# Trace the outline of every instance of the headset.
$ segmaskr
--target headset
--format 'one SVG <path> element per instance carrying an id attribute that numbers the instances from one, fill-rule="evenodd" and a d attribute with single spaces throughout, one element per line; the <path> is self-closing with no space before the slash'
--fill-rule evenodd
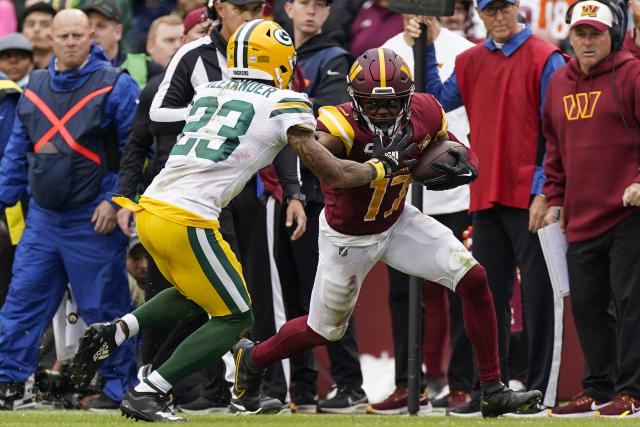
<path id="1" fill-rule="evenodd" d="M 611 47 L 613 51 L 619 51 L 622 47 L 626 32 L 628 21 L 627 7 L 625 2 L 620 0 L 595 0 L 598 2 L 608 7 L 612 11 L 613 19 L 612 28 L 609 30 L 611 35 L 612 43 Z M 570 5 L 565 16 L 565 23 L 570 24 L 574 7 L 585 0 L 579 0 Z"/>

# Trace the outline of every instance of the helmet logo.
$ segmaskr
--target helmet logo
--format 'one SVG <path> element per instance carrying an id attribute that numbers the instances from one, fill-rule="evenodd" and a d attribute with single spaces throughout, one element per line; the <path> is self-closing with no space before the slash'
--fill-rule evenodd
<path id="1" fill-rule="evenodd" d="M 288 46 L 292 45 L 292 40 L 288 33 L 284 30 L 280 28 L 278 28 L 274 30 L 274 37 L 277 41 L 286 46 Z"/>

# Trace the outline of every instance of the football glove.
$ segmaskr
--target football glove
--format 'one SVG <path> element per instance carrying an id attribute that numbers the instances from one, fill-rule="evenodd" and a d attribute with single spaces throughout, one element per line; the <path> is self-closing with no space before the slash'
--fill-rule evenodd
<path id="1" fill-rule="evenodd" d="M 372 158 L 370 162 L 374 162 L 379 161 L 384 167 L 386 177 L 403 168 L 411 166 L 417 162 L 417 159 L 408 160 L 407 158 L 417 147 L 416 143 L 408 144 L 412 136 L 412 131 L 405 134 L 402 130 L 398 130 L 392 137 L 391 141 L 387 147 L 383 147 L 383 140 L 380 134 L 376 135 L 373 142 Z"/>
<path id="2" fill-rule="evenodd" d="M 431 164 L 432 168 L 442 171 L 444 175 L 424 180 L 423 184 L 428 190 L 441 191 L 450 189 L 473 182 L 477 178 L 478 174 L 476 168 L 468 162 L 466 152 L 462 153 L 454 148 L 449 148 L 448 152 L 456 159 L 456 165 L 454 166 L 445 163 L 435 162 Z"/>

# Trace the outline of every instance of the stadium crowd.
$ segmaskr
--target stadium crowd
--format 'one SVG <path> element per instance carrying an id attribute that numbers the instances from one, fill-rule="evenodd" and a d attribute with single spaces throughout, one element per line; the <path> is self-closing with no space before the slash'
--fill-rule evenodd
<path id="1" fill-rule="evenodd" d="M 442 410 L 449 416 L 493 416 L 482 399 L 517 388 L 528 403 L 503 415 L 518 417 L 640 417 L 640 348 L 637 352 L 640 291 L 640 147 L 640 0 L 579 0 L 570 6 L 563 0 L 456 0 L 454 15 L 440 18 L 398 14 L 389 9 L 388 0 L 207 0 L 0 0 L 0 410 L 19 410 L 45 406 L 96 411 L 117 410 L 134 396 L 152 395 L 165 420 L 177 421 L 180 413 L 256 412 L 407 414 L 408 410 L 408 272 L 424 278 L 423 305 L 424 360 L 419 414 Z M 270 166 L 241 178 L 247 181 L 211 219 L 204 213 L 158 204 L 167 188 L 185 178 L 184 201 L 212 190 L 184 177 L 167 174 L 166 161 L 190 151 L 204 119 L 211 82 L 237 79 L 229 54 L 250 24 L 261 17 L 279 24 L 297 52 L 297 67 L 280 67 L 271 86 L 284 78 L 294 93 L 271 112 L 293 127 L 317 126 L 318 140 L 336 156 L 370 164 L 376 172 L 365 188 L 375 193 L 364 222 L 354 227 L 340 200 L 350 199 L 356 207 L 359 193 L 338 188 L 352 181 L 325 182 L 292 134 Z M 366 255 L 388 264 L 389 298 L 395 360 L 395 390 L 381 402 L 370 402 L 364 390 L 353 307 L 370 260 L 358 259 L 357 250 L 383 237 L 395 255 Z M 416 182 L 388 178 L 403 164 L 377 160 L 376 134 L 395 145 L 408 141 L 397 127 L 426 141 L 451 137 L 476 153 L 448 172 L 446 185 L 423 185 L 423 209 L 432 226 L 409 234 L 411 207 L 398 208 Z M 556 222 L 566 237 L 571 309 L 585 362 L 581 393 L 562 403 L 557 397 L 565 299 L 554 292 L 536 231 Z M 398 255 L 423 233 L 443 247 L 470 249 L 462 266 L 439 269 L 435 245 L 419 268 L 409 271 Z M 363 96 L 356 81 L 361 69 L 400 92 L 401 83 L 372 71 L 376 60 L 403 68 L 412 88 L 375 104 L 377 86 Z M 167 256 L 170 252 L 195 272 L 189 279 L 236 289 L 228 292 L 184 289 Z M 414 43 L 426 28 L 425 98 L 413 95 Z M 327 345 L 333 389 L 325 396 L 318 396 L 318 372 L 312 346 Z M 182 232 L 176 224 L 212 232 L 189 235 L 200 249 L 190 261 L 168 237 Z M 233 141 L 245 134 L 225 120 L 214 131 Z M 384 110 L 397 121 L 384 130 L 367 114 Z M 453 349 L 447 371 L 441 369 L 447 329 Z M 197 156 L 220 162 L 218 151 L 196 144 Z M 328 302 L 335 324 L 317 313 L 322 298 L 336 298 Z M 236 102 L 221 115 L 250 121 Z M 227 264 L 202 266 L 209 253 L 226 256 Z M 356 267 L 325 277 L 341 260 Z M 151 237 L 160 227 L 167 237 L 161 248 Z M 363 159 L 349 151 L 366 137 Z M 181 219 L 159 225 L 157 211 Z M 381 203 L 394 185 L 394 206 Z M 375 224 L 388 224 L 392 240 Z M 86 356 L 101 363 L 87 370 Z M 350 289 L 328 289 L 333 280 Z"/>

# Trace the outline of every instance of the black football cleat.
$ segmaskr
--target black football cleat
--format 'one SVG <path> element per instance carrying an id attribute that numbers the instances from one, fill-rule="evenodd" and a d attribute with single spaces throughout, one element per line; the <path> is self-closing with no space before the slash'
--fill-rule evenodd
<path id="1" fill-rule="evenodd" d="M 506 413 L 525 411 L 531 407 L 541 402 L 542 398 L 542 392 L 535 390 L 524 392 L 517 392 L 510 389 L 500 382 L 496 389 L 482 395 L 481 404 L 481 413 L 484 418 L 494 418 Z"/>
<path id="2" fill-rule="evenodd" d="M 260 389 L 262 373 L 262 369 L 253 363 L 252 352 L 255 343 L 243 337 L 233 348 L 236 370 L 234 389 L 234 393 L 240 401 L 243 411 L 250 413 L 259 413 L 261 409 L 260 404 Z"/>
<path id="3" fill-rule="evenodd" d="M 137 392 L 131 387 L 124 396 L 120 405 L 120 409 L 123 416 L 127 418 L 131 418 L 148 422 L 186 422 L 188 420 L 177 415 L 172 412 L 168 405 L 168 395 L 154 392 Z"/>
<path id="4" fill-rule="evenodd" d="M 115 337 L 117 324 L 121 319 L 116 319 L 112 321 L 104 323 L 96 323 L 89 326 L 82 336 L 80 346 L 69 367 L 70 377 L 74 387 L 78 390 L 86 390 L 97 371 L 108 358 L 117 348 Z"/>

